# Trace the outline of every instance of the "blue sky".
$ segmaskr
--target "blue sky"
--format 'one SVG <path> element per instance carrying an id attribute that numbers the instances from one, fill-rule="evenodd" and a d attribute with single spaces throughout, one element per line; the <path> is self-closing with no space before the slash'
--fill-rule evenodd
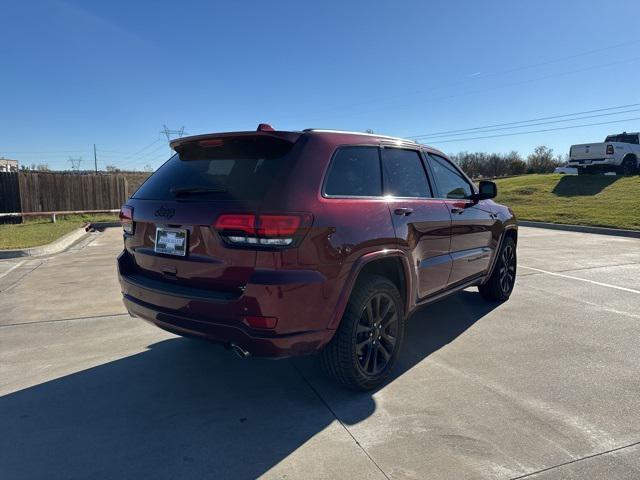
<path id="1" fill-rule="evenodd" d="M 43 162 L 54 168 L 69 168 L 68 156 L 83 157 L 85 167 L 93 167 L 93 143 L 97 144 L 99 167 L 109 164 L 130 168 L 157 167 L 170 152 L 160 134 L 163 124 L 192 133 L 254 129 L 259 122 L 269 122 L 279 129 L 332 128 L 355 130 L 373 129 L 377 133 L 405 136 L 485 126 L 640 103 L 640 37 L 638 33 L 640 1 L 484 1 L 248 2 L 54 1 L 1 3 L 0 7 L 0 111 L 0 155 L 26 163 Z M 545 144 L 564 154 L 571 144 L 601 140 L 609 133 L 640 130 L 640 120 L 523 135 L 467 140 L 473 137 L 640 118 L 640 106 L 585 114 L 600 117 L 485 133 L 423 139 L 449 153 L 467 150 L 529 153 L 536 145 Z"/>

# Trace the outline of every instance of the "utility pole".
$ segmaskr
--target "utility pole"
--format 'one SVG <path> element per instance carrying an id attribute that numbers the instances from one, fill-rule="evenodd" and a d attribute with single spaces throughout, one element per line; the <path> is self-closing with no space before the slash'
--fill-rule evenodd
<path id="1" fill-rule="evenodd" d="M 98 173 L 97 158 L 96 148 L 96 144 L 93 144 L 94 156 L 95 173 L 97 174 Z"/>

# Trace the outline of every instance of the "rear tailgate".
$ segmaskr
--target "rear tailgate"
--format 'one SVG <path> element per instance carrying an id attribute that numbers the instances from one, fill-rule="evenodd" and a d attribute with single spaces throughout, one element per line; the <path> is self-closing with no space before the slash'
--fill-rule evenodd
<path id="1" fill-rule="evenodd" d="M 570 153 L 570 159 L 575 160 L 587 160 L 600 159 L 605 158 L 606 150 L 606 143 L 596 143 L 594 144 L 586 144 L 572 145 Z"/>
<path id="2" fill-rule="evenodd" d="M 133 235 L 126 239 L 126 246 L 134 260 L 136 272 L 155 279 L 168 281 L 182 285 L 200 288 L 211 288 L 223 291 L 234 291 L 246 284 L 255 267 L 256 251 L 227 248 L 215 231 L 213 225 L 218 214 L 223 212 L 236 211 L 244 206 L 234 202 L 191 202 L 140 200 L 134 198 L 127 203 L 133 207 L 134 229 Z M 165 228 L 186 232 L 185 256 L 159 253 L 155 249 L 157 230 Z"/>
<path id="3" fill-rule="evenodd" d="M 278 137 L 258 134 L 227 135 L 220 137 L 211 137 L 193 142 L 183 142 L 178 148 L 178 152 L 145 182 L 127 203 L 133 210 L 134 232 L 125 236 L 125 246 L 132 257 L 136 274 L 178 285 L 227 291 L 237 291 L 246 285 L 255 268 L 256 250 L 228 247 L 213 227 L 219 215 L 225 213 L 248 213 L 260 210 L 289 170 L 292 142 Z M 161 249 L 163 244 L 156 245 L 157 229 L 169 229 L 179 237 L 180 244 L 186 236 L 186 248 L 180 247 L 171 255 L 172 249 Z"/>

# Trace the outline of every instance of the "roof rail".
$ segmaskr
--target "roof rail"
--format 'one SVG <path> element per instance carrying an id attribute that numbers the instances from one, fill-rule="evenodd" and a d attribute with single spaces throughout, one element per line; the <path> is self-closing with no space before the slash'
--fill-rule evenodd
<path id="1" fill-rule="evenodd" d="M 301 131 L 306 132 L 318 132 L 337 133 L 357 135 L 365 136 L 369 136 L 388 139 L 410 143 L 419 144 L 417 141 L 404 138 L 391 136 L 372 133 L 332 129 L 307 128 Z"/>

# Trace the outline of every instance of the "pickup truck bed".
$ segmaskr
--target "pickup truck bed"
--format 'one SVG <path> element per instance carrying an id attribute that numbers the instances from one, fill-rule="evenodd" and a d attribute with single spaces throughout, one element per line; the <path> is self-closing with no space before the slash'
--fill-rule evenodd
<path id="1" fill-rule="evenodd" d="M 633 174 L 637 173 L 639 168 L 640 148 L 638 133 L 628 134 L 626 132 L 622 134 L 608 136 L 603 143 L 580 144 L 574 145 L 570 148 L 570 158 L 567 166 L 577 168 L 579 173 L 591 173 L 613 171 L 625 174 Z"/>

